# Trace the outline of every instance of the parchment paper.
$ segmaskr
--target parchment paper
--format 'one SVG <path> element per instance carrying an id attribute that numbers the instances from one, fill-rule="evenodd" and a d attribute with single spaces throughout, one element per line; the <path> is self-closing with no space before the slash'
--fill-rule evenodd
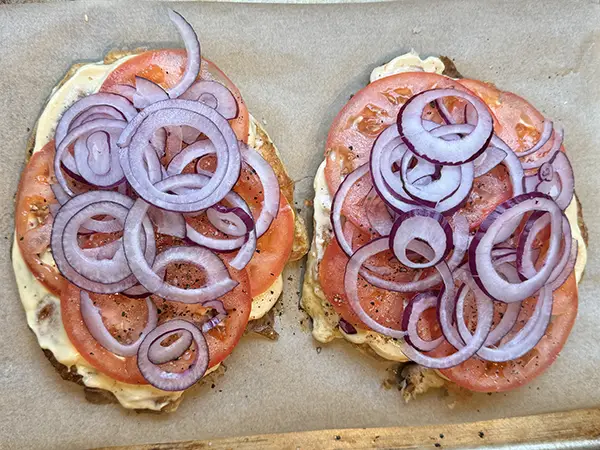
<path id="1" fill-rule="evenodd" d="M 8 255 L 13 233 L 13 199 L 24 158 L 25 142 L 48 94 L 74 61 L 101 59 L 105 52 L 116 47 L 181 45 L 166 15 L 167 4 L 98 2 L 0 6 L 0 223 L 0 282 L 3 292 L 0 320 L 0 448 L 74 448 L 340 427 L 367 427 L 468 421 L 600 405 L 600 348 L 598 344 L 599 282 L 600 202 L 598 198 L 600 99 L 600 6 L 598 1 L 575 2 L 501 1 L 494 2 L 409 0 L 395 3 L 317 6 L 169 3 L 183 14 L 201 35 L 204 55 L 216 62 L 239 86 L 252 113 L 267 126 L 297 184 L 298 208 L 310 215 L 302 200 L 312 197 L 312 178 L 321 159 L 326 133 L 333 118 L 352 93 L 366 84 L 371 68 L 413 48 L 423 55 L 450 55 L 464 75 L 497 83 L 500 87 L 523 95 L 567 129 L 566 142 L 577 177 L 576 189 L 582 202 L 590 234 L 590 258 L 580 295 L 579 318 L 564 350 L 549 372 L 523 389 L 506 394 L 476 395 L 459 401 L 450 409 L 448 399 L 435 392 L 406 405 L 397 391 L 382 388 L 388 365 L 369 358 L 342 342 L 324 346 L 314 342 L 297 307 L 300 288 L 300 264 L 287 270 L 283 314 L 278 320 L 279 342 L 246 337 L 226 362 L 228 370 L 213 389 L 205 385 L 188 394 L 176 414 L 138 414 L 113 405 L 98 406 L 86 403 L 80 386 L 62 381 L 43 355 L 27 325 L 19 300 Z"/>

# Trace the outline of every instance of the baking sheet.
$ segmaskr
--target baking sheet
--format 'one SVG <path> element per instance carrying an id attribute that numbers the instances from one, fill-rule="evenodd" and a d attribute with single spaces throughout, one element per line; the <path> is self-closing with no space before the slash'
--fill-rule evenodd
<path id="1" fill-rule="evenodd" d="M 503 1 L 424 1 L 408 0 L 394 3 L 341 5 L 263 5 L 191 3 L 78 2 L 28 5 L 0 6 L 0 211 L 0 284 L 4 291 L 0 323 L 0 448 L 69 448 L 205 438 L 328 428 L 410 425 L 479 420 L 600 405 L 600 348 L 597 344 L 597 327 L 600 305 L 596 295 L 600 286 L 598 251 L 600 212 L 598 189 L 600 101 L 600 4 L 596 1 L 569 2 Z M 453 57 L 459 70 L 466 76 L 493 81 L 502 88 L 522 94 L 567 129 L 566 142 L 577 177 L 576 186 L 590 231 L 589 262 L 580 292 L 579 318 L 564 350 L 549 372 L 523 389 L 510 393 L 452 399 L 437 392 L 405 405 L 398 391 L 383 389 L 387 364 L 367 358 L 343 342 L 326 345 L 315 343 L 297 306 L 301 280 L 301 263 L 287 269 L 283 313 L 276 324 L 281 336 L 277 343 L 247 336 L 226 362 L 228 370 L 213 389 L 205 385 L 191 391 L 175 414 L 140 414 L 112 405 L 99 406 L 86 403 L 80 386 L 62 381 L 43 355 L 27 325 L 16 291 L 9 255 L 13 229 L 13 199 L 24 158 L 25 143 L 48 93 L 73 62 L 99 60 L 109 49 L 178 45 L 177 35 L 166 16 L 167 5 L 180 11 L 200 33 L 204 55 L 218 64 L 240 88 L 252 113 L 265 124 L 297 184 L 298 208 L 310 215 L 302 200 L 312 198 L 312 177 L 320 161 L 329 124 L 350 95 L 366 83 L 371 68 L 413 48 L 423 55 L 443 54 Z"/>

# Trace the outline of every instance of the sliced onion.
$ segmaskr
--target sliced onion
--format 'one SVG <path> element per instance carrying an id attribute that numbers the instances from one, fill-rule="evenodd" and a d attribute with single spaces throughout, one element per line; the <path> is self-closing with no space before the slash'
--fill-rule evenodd
<path id="1" fill-rule="evenodd" d="M 507 157 L 507 153 L 503 150 L 495 147 L 487 147 L 489 148 L 473 161 L 474 167 L 474 177 L 476 178 L 482 176 L 490 171 L 498 165 Z"/>
<path id="2" fill-rule="evenodd" d="M 435 267 L 440 267 L 440 273 L 444 281 L 444 288 L 438 298 L 438 318 L 445 338 L 456 348 L 457 352 L 445 357 L 436 358 L 425 355 L 415 349 L 405 341 L 400 342 L 402 352 L 413 361 L 430 368 L 441 369 L 453 367 L 465 361 L 474 355 L 482 346 L 491 329 L 493 314 L 493 302 L 485 296 L 476 297 L 477 307 L 477 325 L 474 336 L 464 345 L 458 337 L 458 333 L 452 325 L 452 319 L 455 308 L 455 291 L 453 279 L 447 267 L 443 263 Z"/>
<path id="3" fill-rule="evenodd" d="M 548 280 L 560 256 L 560 243 L 562 236 L 562 212 L 553 200 L 542 194 L 524 194 L 501 204 L 484 220 L 470 246 L 469 253 L 469 266 L 479 287 L 491 297 L 496 300 L 508 303 L 524 300 L 539 291 Z M 510 283 L 500 276 L 494 267 L 491 252 L 498 234 L 506 224 L 521 218 L 526 214 L 533 211 L 545 211 L 549 213 L 551 218 L 551 233 L 550 244 L 544 266 L 531 278 L 520 283 Z"/>
<path id="4" fill-rule="evenodd" d="M 389 235 L 393 225 L 392 217 L 382 201 L 373 188 L 367 196 L 365 203 L 365 212 L 370 225 L 371 225 L 372 229 L 382 236 Z"/>
<path id="5" fill-rule="evenodd" d="M 148 347 L 148 358 L 151 363 L 157 365 L 172 361 L 183 355 L 189 348 L 193 341 L 192 334 L 186 330 L 175 330 L 163 335 L 162 340 L 156 340 Z M 176 340 L 167 346 L 163 346 L 161 342 L 178 335 Z"/>
<path id="6" fill-rule="evenodd" d="M 142 222 L 146 216 L 149 205 L 142 200 L 138 199 L 127 216 L 123 238 L 125 253 L 130 267 L 137 280 L 149 291 L 165 299 L 189 303 L 200 303 L 217 298 L 235 288 L 237 283 L 229 277 L 227 269 L 221 260 L 207 249 L 200 247 L 174 247 L 165 251 L 158 256 L 151 267 L 144 255 L 137 237 L 141 232 Z M 206 285 L 196 289 L 184 289 L 168 284 L 154 272 L 173 262 L 193 264 L 206 272 Z M 170 179 L 160 182 L 157 186 L 168 188 Z"/>
<path id="7" fill-rule="evenodd" d="M 205 140 L 196 142 L 188 146 L 172 158 L 167 168 L 167 172 L 170 176 L 178 174 L 181 174 L 186 166 L 193 161 L 208 155 L 215 154 L 216 152 L 214 145 L 208 140 Z"/>
<path id="8" fill-rule="evenodd" d="M 522 280 L 526 280 L 535 276 L 538 272 L 535 265 L 538 256 L 534 252 L 533 246 L 537 235 L 547 227 L 551 223 L 549 214 L 534 213 L 526 223 L 518 243 L 517 252 L 517 266 L 518 272 Z M 572 246 L 577 246 L 573 242 L 570 225 L 567 218 L 563 213 L 561 237 L 564 243 L 562 253 L 559 260 L 556 263 L 548 279 L 549 284 L 555 281 L 564 271 L 570 260 L 572 253 Z"/>
<path id="9" fill-rule="evenodd" d="M 111 89 L 114 93 L 122 96 L 129 100 L 133 105 L 133 97 L 136 91 L 135 87 L 128 85 L 121 84 L 117 84 L 113 86 L 112 85 Z"/>
<path id="10" fill-rule="evenodd" d="M 254 229 L 254 222 L 250 214 L 242 208 L 238 207 L 228 208 L 218 204 L 207 210 L 207 217 L 213 226 L 220 231 L 228 235 L 241 237 L 246 235 L 250 231 Z"/>
<path id="11" fill-rule="evenodd" d="M 75 195 L 69 186 L 61 170 L 61 161 L 69 146 L 78 139 L 83 136 L 87 136 L 92 133 L 100 131 L 104 131 L 109 133 L 122 131 L 126 123 L 120 120 L 108 119 L 97 119 L 85 123 L 69 131 L 69 132 L 57 147 L 54 162 L 54 168 L 56 179 L 64 191 L 70 196 Z"/>
<path id="12" fill-rule="evenodd" d="M 341 317 L 338 323 L 339 328 L 346 334 L 348 335 L 352 335 L 357 334 L 357 331 L 355 327 L 350 323 Z"/>
<path id="13" fill-rule="evenodd" d="M 150 219 L 155 226 L 158 233 L 172 236 L 180 238 L 186 238 L 186 224 L 185 219 L 182 214 L 164 210 L 154 207 L 150 207 L 148 211 L 148 215 Z"/>
<path id="14" fill-rule="evenodd" d="M 70 124 L 69 129 L 74 128 L 86 122 L 100 118 L 122 120 L 126 120 L 124 115 L 117 109 L 115 107 L 102 105 L 97 105 L 90 107 L 76 117 Z"/>
<path id="15" fill-rule="evenodd" d="M 574 177 L 572 167 L 566 155 L 559 151 L 551 162 L 553 173 L 550 180 L 542 180 L 536 187 L 537 191 L 550 195 L 561 209 L 565 210 L 572 201 L 574 194 Z"/>
<path id="16" fill-rule="evenodd" d="M 113 336 L 105 326 L 102 319 L 101 311 L 96 307 L 86 291 L 82 290 L 80 294 L 80 299 L 81 315 L 86 326 L 93 338 L 103 347 L 109 351 L 119 356 L 126 357 L 135 356 L 142 342 L 145 338 L 156 326 L 158 318 L 157 309 L 153 302 L 147 296 L 146 301 L 148 312 L 146 321 L 146 325 L 140 333 L 138 338 L 130 344 L 123 344 Z"/>
<path id="17" fill-rule="evenodd" d="M 559 126 L 554 129 L 554 135 L 553 144 L 549 152 L 545 156 L 538 158 L 534 161 L 530 162 L 523 162 L 522 165 L 523 169 L 528 170 L 537 168 L 543 165 L 544 163 L 552 161 L 557 154 L 560 150 L 562 145 L 564 136 L 564 132 L 563 128 Z"/>
<path id="18" fill-rule="evenodd" d="M 261 203 L 261 211 L 255 223 L 257 237 L 261 237 L 269 228 L 272 222 L 278 215 L 280 199 L 280 189 L 277 177 L 271 165 L 255 150 L 244 143 L 240 142 L 240 149 L 244 162 L 250 166 L 259 177 L 263 189 L 264 199 Z"/>
<path id="19" fill-rule="evenodd" d="M 137 114 L 136 108 L 125 98 L 117 94 L 105 93 L 95 93 L 82 98 L 72 105 L 63 115 L 57 125 L 55 133 L 55 141 L 57 149 L 72 128 L 72 122 L 81 114 L 94 107 L 101 106 L 109 106 L 120 112 L 124 116 L 127 121 L 131 121 Z"/>
<path id="20" fill-rule="evenodd" d="M 488 144 L 493 133 L 493 125 L 492 118 L 484 102 L 477 97 L 468 93 L 451 89 L 435 89 L 422 92 L 412 97 L 403 105 L 398 115 L 397 125 L 399 133 L 405 143 L 412 152 L 429 161 L 435 163 L 449 165 L 461 164 L 471 161 L 484 151 Z M 472 104 L 477 112 L 478 120 L 472 132 L 458 140 L 450 141 L 436 137 L 424 128 L 422 118 L 422 112 L 428 104 L 438 99 L 449 96 L 461 98 Z"/>
<path id="21" fill-rule="evenodd" d="M 206 333 L 221 323 L 227 316 L 227 313 L 221 300 L 212 300 L 203 304 L 204 307 L 216 309 L 217 314 L 202 325 L 202 332 Z"/>
<path id="22" fill-rule="evenodd" d="M 96 131 L 91 133 L 87 136 L 83 136 L 75 142 L 74 155 L 78 173 L 89 184 L 100 187 L 113 187 L 123 182 L 124 176 L 119 159 L 119 152 L 116 145 L 116 141 L 121 130 L 113 130 L 109 133 L 102 131 Z"/>
<path id="23" fill-rule="evenodd" d="M 142 111 L 128 126 L 121 135 L 118 145 L 125 146 L 130 141 L 129 146 L 121 152 L 121 162 L 126 178 L 139 195 L 154 206 L 179 212 L 193 212 L 202 210 L 222 200 L 237 181 L 240 171 L 241 157 L 237 139 L 228 122 L 214 110 L 201 103 L 184 100 L 168 100 L 151 105 Z M 147 144 L 158 128 L 184 125 L 193 126 L 202 130 L 215 147 L 217 160 L 216 170 L 208 182 L 190 192 L 179 195 L 159 191 L 151 181 L 143 164 L 144 151 L 148 146 Z"/>
<path id="24" fill-rule="evenodd" d="M 194 83 L 186 92 L 181 95 L 181 99 L 198 101 L 206 104 L 212 108 L 217 110 L 222 116 L 229 120 L 236 118 L 238 114 L 238 105 L 235 98 L 229 89 L 217 81 L 199 80 Z"/>
<path id="25" fill-rule="evenodd" d="M 138 350 L 137 357 L 137 362 L 139 370 L 144 377 L 150 384 L 159 389 L 167 391 L 179 391 L 187 389 L 203 377 L 208 367 L 210 358 L 208 346 L 205 338 L 201 331 L 194 325 L 187 321 L 178 319 L 166 322 L 158 326 L 147 335 L 142 342 Z M 167 335 L 172 335 L 173 332 L 180 333 L 190 333 L 194 344 L 193 358 L 187 369 L 180 373 L 166 372 L 149 360 L 149 355 L 150 347 L 157 341 L 162 342 Z"/>
<path id="26" fill-rule="evenodd" d="M 452 237 L 452 230 L 444 217 L 439 213 L 433 210 L 421 208 L 422 209 L 415 209 L 407 213 L 400 214 L 395 222 L 389 237 L 390 243 L 390 247 L 398 260 L 407 267 L 415 269 L 421 269 L 435 266 L 447 256 L 453 246 Z M 422 263 L 415 263 L 408 258 L 406 252 L 410 243 L 417 240 L 425 243 L 433 250 L 434 256 L 429 261 Z"/>
<path id="27" fill-rule="evenodd" d="M 466 327 L 463 315 L 464 301 L 470 290 L 476 296 L 487 296 L 476 284 L 466 264 L 463 270 L 458 269 L 455 273 L 456 279 L 461 280 L 467 288 L 457 294 L 457 303 L 456 307 L 457 313 L 458 330 L 462 339 L 466 342 L 471 338 L 471 334 L 465 334 Z M 484 343 L 485 346 L 489 346 L 494 345 L 498 342 L 511 331 L 516 323 L 521 307 L 521 302 L 515 302 L 506 305 L 506 309 L 499 322 L 489 333 Z M 515 267 L 506 261 L 511 261 L 513 264 L 516 259 L 516 252 L 505 256 L 504 261 L 496 260 L 494 263 L 500 273 L 506 277 L 509 282 L 519 282 L 519 278 Z M 458 320 L 459 316 L 462 320 Z"/>
<path id="28" fill-rule="evenodd" d="M 486 346 L 481 348 L 477 353 L 478 356 L 488 361 L 497 362 L 502 362 L 516 359 L 524 355 L 533 349 L 544 335 L 550 322 L 551 318 L 553 298 L 551 289 L 545 286 L 540 290 L 536 304 L 535 310 L 523 328 L 518 332 L 507 342 L 495 348 Z M 462 331 L 463 336 L 466 340 L 470 339 L 471 334 L 464 324 L 464 317 L 462 314 L 462 300 L 458 305 L 457 320 L 459 327 Z"/>
<path id="29" fill-rule="evenodd" d="M 113 191 L 91 191 L 73 198 L 62 207 L 54 218 L 51 240 L 51 247 L 53 256 L 58 268 L 63 276 L 77 286 L 88 291 L 100 293 L 113 293 L 120 292 L 133 286 L 137 283 L 136 278 L 132 275 L 127 263 L 122 257 L 108 261 L 89 258 L 79 248 L 77 240 L 77 229 L 80 223 L 87 223 L 86 220 L 95 215 L 102 214 L 110 208 L 110 214 L 120 215 L 116 219 L 122 222 L 124 215 L 133 202 L 130 198 Z M 132 238 L 136 241 L 143 259 L 154 260 L 155 246 L 153 229 L 149 221 L 145 218 L 140 225 L 139 232 Z M 115 276 L 112 281 L 105 282 L 106 278 L 103 274 L 103 270 L 111 266 L 121 270 L 120 276 Z M 70 221 L 75 221 L 73 226 L 69 227 Z"/>
<path id="30" fill-rule="evenodd" d="M 518 157 L 524 157 L 532 154 L 540 150 L 551 138 L 553 129 L 553 125 L 552 121 L 544 120 L 543 125 L 543 129 L 539 139 L 537 143 L 529 149 L 521 152 L 515 152 Z"/>
<path id="31" fill-rule="evenodd" d="M 147 79 L 137 76 L 136 75 L 135 80 L 136 91 L 133 96 L 133 103 L 136 108 L 141 109 L 145 108 L 150 105 L 159 101 L 167 100 L 169 97 L 163 88 L 157 84 Z"/>
<path id="32" fill-rule="evenodd" d="M 421 292 L 430 289 L 439 284 L 442 280 L 439 273 L 432 274 L 422 279 L 416 279 L 410 282 L 397 282 L 381 278 L 362 269 L 360 275 L 371 284 L 379 288 L 385 289 L 398 292 Z M 452 255 L 449 259 L 447 264 L 451 271 L 458 267 L 461 263 L 468 248 L 469 242 L 469 225 L 467 220 L 464 216 L 458 215 L 454 217 L 454 228 L 453 237 L 454 247 Z M 389 249 L 389 241 L 386 249 L 382 242 L 370 249 L 375 254 Z M 422 248 L 417 248 L 414 244 L 419 241 L 413 241 L 409 249 L 417 252 L 427 258 L 428 256 Z"/>
<path id="33" fill-rule="evenodd" d="M 200 73 L 201 55 L 201 50 L 199 41 L 195 32 L 191 25 L 178 13 L 169 8 L 169 17 L 177 28 L 185 45 L 187 57 L 186 60 L 186 67 L 182 77 L 175 86 L 167 90 L 167 92 L 170 98 L 177 98 L 190 88 Z"/>
<path id="34" fill-rule="evenodd" d="M 407 305 L 403 313 L 402 329 L 408 333 L 405 339 L 408 344 L 421 351 L 430 351 L 438 347 L 443 341 L 445 337 L 441 336 L 432 340 L 424 340 L 419 336 L 417 326 L 420 318 L 424 311 L 428 309 L 437 307 L 438 301 L 437 295 L 433 293 L 420 293 L 412 298 Z"/>

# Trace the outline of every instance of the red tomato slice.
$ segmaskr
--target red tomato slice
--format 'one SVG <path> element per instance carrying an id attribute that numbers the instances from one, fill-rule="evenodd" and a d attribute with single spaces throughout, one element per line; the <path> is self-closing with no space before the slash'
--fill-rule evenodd
<path id="1" fill-rule="evenodd" d="M 137 357 L 120 358 L 102 347 L 90 334 L 81 317 L 80 304 L 80 289 L 69 283 L 61 296 L 61 311 L 64 325 L 70 340 L 85 360 L 98 370 L 116 380 L 132 384 L 148 384 L 137 369 Z M 210 357 L 209 367 L 213 367 L 225 359 L 233 350 L 244 332 L 251 309 L 250 287 L 246 270 L 238 271 L 228 267 L 231 277 L 240 283 L 235 289 L 221 298 L 228 314 L 222 326 L 218 326 L 206 334 Z M 147 319 L 147 310 L 144 300 L 134 299 L 121 295 L 112 295 L 90 294 L 93 300 L 102 313 L 104 323 L 114 336 L 124 342 L 132 342 L 144 327 Z M 152 297 L 159 310 L 159 323 L 178 317 L 201 324 L 208 309 L 198 305 L 189 305 L 176 302 L 169 302 L 159 298 Z M 196 287 L 203 283 L 203 273 L 191 265 L 179 265 L 167 269 L 166 281 L 182 286 Z M 169 237 L 162 239 L 159 246 L 171 245 L 174 241 Z M 187 357 L 185 353 L 180 360 L 185 361 Z M 171 368 L 178 365 L 170 364 Z"/>
<path id="2" fill-rule="evenodd" d="M 544 116 L 532 105 L 524 99 L 512 93 L 499 90 L 492 84 L 470 79 L 462 79 L 457 81 L 472 91 L 484 101 L 495 115 L 494 127 L 495 133 L 514 150 L 518 152 L 529 149 L 539 140 L 543 127 Z M 523 159 L 523 161 L 533 161 L 547 153 L 552 148 L 552 138 L 548 143 L 537 152 L 529 157 Z"/>
<path id="3" fill-rule="evenodd" d="M 105 92 L 111 92 L 112 85 L 119 84 L 135 85 L 135 76 L 143 77 L 160 85 L 164 88 L 169 88 L 175 85 L 183 75 L 187 58 L 185 50 L 181 49 L 163 49 L 146 51 L 130 59 L 116 68 L 105 80 L 100 91 Z M 213 80 L 221 82 L 231 91 L 237 100 L 239 109 L 238 117 L 229 122 L 240 140 L 247 142 L 249 126 L 249 113 L 238 89 L 228 77 L 213 63 L 203 58 L 201 65 L 201 72 L 199 78 L 206 80 Z"/>
<path id="4" fill-rule="evenodd" d="M 23 171 L 16 196 L 15 225 L 17 240 L 21 253 L 31 273 L 51 292 L 59 296 L 65 280 L 54 266 L 43 262 L 39 257 L 49 248 L 53 221 L 50 211 L 50 205 L 58 203 L 50 187 L 56 181 L 54 177 L 53 164 L 55 150 L 53 140 L 41 150 L 33 155 Z"/>
<path id="5" fill-rule="evenodd" d="M 344 272 L 349 259 L 341 248 L 336 240 L 332 239 L 325 251 L 324 256 L 319 266 L 319 281 L 327 300 L 339 315 L 347 321 L 360 328 L 369 329 L 357 316 L 347 302 L 344 286 Z M 381 324 L 390 328 L 400 330 L 404 308 L 404 302 L 412 297 L 412 294 L 399 293 L 377 288 L 366 282 L 363 278 L 359 276 L 358 287 L 358 292 L 362 307 L 368 315 Z M 347 223 L 345 229 L 347 235 L 354 234 L 353 247 L 356 248 L 369 241 L 372 236 L 362 233 L 359 228 Z M 391 252 L 384 252 L 375 256 L 374 261 L 369 260 L 369 262 L 379 266 L 384 266 L 392 257 Z"/>
<path id="6" fill-rule="evenodd" d="M 510 390 L 526 384 L 546 370 L 556 359 L 563 347 L 571 331 L 577 314 L 578 302 L 578 294 L 574 273 L 554 294 L 554 300 L 552 320 L 545 335 L 531 351 L 519 359 L 502 363 L 487 362 L 477 358 L 472 358 L 457 366 L 449 369 L 441 370 L 442 374 L 455 383 L 469 390 L 481 392 L 498 392 Z M 535 306 L 536 299 L 532 298 L 525 301 L 513 333 L 522 328 L 531 315 Z M 436 356 L 445 356 L 454 353 L 455 349 L 445 341 L 441 346 L 429 354 Z M 465 308 L 465 317 L 476 324 L 476 313 L 472 303 L 466 303 Z M 500 320 L 497 310 L 494 325 Z"/>

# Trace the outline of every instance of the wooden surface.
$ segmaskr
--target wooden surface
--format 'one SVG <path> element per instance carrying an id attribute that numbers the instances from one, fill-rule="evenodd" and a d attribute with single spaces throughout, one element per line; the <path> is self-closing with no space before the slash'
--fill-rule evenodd
<path id="1" fill-rule="evenodd" d="M 563 448 L 600 448 L 600 408 L 538 415 L 450 425 L 436 425 L 420 427 L 406 427 L 328 430 L 250 436 L 221 439 L 210 441 L 192 441 L 119 447 L 110 447 L 114 450 L 156 450 L 237 449 L 300 449 L 389 448 L 408 449 L 435 448 L 470 448 L 484 446 L 515 448 L 520 444 L 526 444 L 525 448 L 546 448 L 535 444 L 549 443 L 548 448 L 558 449 Z"/>

